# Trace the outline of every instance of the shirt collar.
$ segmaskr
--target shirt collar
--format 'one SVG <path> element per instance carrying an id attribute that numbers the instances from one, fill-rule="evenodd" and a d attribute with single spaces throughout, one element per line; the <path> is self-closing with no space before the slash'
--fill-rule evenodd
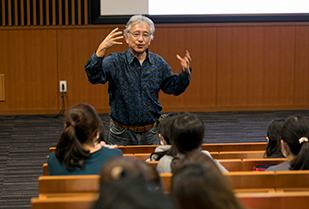
<path id="1" fill-rule="evenodd" d="M 131 49 L 127 49 L 126 53 L 129 65 L 130 64 L 133 62 L 133 61 L 135 57 L 130 50 Z M 146 49 L 146 54 L 147 52 L 146 56 L 145 60 L 147 60 L 147 58 L 152 65 L 153 62 L 153 57 L 152 53 L 149 52 L 149 49 Z"/>

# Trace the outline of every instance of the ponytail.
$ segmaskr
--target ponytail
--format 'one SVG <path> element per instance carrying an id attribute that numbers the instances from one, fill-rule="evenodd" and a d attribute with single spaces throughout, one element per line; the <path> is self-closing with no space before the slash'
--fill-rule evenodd
<path id="1" fill-rule="evenodd" d="M 299 140 L 299 144 L 301 144 L 301 148 L 296 158 L 291 162 L 290 166 L 290 170 L 309 170 L 309 141 L 307 137 L 301 137 Z"/>
<path id="2" fill-rule="evenodd" d="M 85 158 L 87 158 L 90 154 L 90 152 L 83 149 L 80 142 L 76 136 L 75 125 L 74 121 L 73 123 L 67 125 L 66 129 L 64 130 L 56 147 L 56 153 L 55 153 L 58 160 L 64 164 L 68 170 L 73 170 L 77 168 L 78 166 L 81 170 L 84 163 Z"/>

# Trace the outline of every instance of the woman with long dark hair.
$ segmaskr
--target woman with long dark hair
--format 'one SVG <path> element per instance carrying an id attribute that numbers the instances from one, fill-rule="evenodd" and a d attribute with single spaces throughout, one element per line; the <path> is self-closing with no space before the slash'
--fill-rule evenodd
<path id="1" fill-rule="evenodd" d="M 102 135 L 102 130 L 99 129 L 102 127 L 102 122 L 94 108 L 87 104 L 80 103 L 82 104 L 77 104 L 68 109 L 65 115 L 64 123 L 65 129 L 62 134 L 56 147 L 56 151 L 50 154 L 48 161 L 48 170 L 50 175 L 62 175 L 85 174 L 98 174 L 102 165 L 109 159 L 115 156 L 121 156 L 122 152 L 118 149 L 110 149 L 103 146 L 100 142 Z"/>

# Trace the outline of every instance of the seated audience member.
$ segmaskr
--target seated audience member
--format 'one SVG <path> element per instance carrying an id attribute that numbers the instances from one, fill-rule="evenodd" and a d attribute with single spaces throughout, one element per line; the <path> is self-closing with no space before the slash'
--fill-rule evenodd
<path id="1" fill-rule="evenodd" d="M 163 156 L 163 159 L 165 155 L 173 157 L 176 156 L 177 153 L 175 149 L 170 143 L 169 136 L 171 125 L 173 122 L 173 118 L 174 118 L 180 114 L 177 113 L 170 113 L 166 115 L 165 116 L 160 122 L 157 128 L 158 135 L 160 139 L 160 142 L 162 146 L 158 146 L 155 150 L 150 156 L 150 161 L 159 161 Z"/>
<path id="2" fill-rule="evenodd" d="M 281 129 L 284 122 L 284 119 L 276 119 L 272 121 L 271 121 L 268 126 L 267 129 L 267 138 L 266 136 L 267 146 L 266 151 L 264 154 L 264 158 L 285 158 L 281 151 L 280 136 L 281 138 L 280 133 Z M 264 164 L 254 167 L 255 172 L 256 171 L 264 171 L 269 167 L 274 165 L 276 164 Z"/>
<path id="3" fill-rule="evenodd" d="M 96 111 L 90 105 L 81 103 L 82 104 L 77 104 L 68 109 L 65 115 L 64 123 L 65 129 L 62 134 L 56 147 L 56 151 L 50 154 L 48 161 L 48 167 L 49 175 L 67 175 L 90 174 L 99 174 L 100 169 L 105 162 L 109 159 L 116 156 L 122 156 L 122 152 L 118 149 L 110 149 L 97 142 L 100 141 L 100 133 L 101 121 Z"/>
<path id="4" fill-rule="evenodd" d="M 207 155 L 211 158 L 210 152 L 203 150 L 202 152 L 201 148 L 204 138 L 204 125 L 202 121 L 196 116 L 192 114 L 188 113 L 184 113 L 174 118 L 170 130 L 169 139 L 170 141 L 177 151 L 177 156 L 175 157 L 170 156 L 166 155 L 165 157 L 160 159 L 157 166 L 158 173 L 172 173 L 172 167 L 173 161 L 177 160 L 179 156 L 192 152 L 198 151 L 203 153 Z M 213 159 L 216 164 L 221 172 L 228 172 L 217 160 Z"/>
<path id="5" fill-rule="evenodd" d="M 126 157 L 116 157 L 107 161 L 102 168 L 100 172 L 100 184 L 102 188 L 107 184 L 112 182 L 119 181 L 124 178 L 140 178 L 144 179 L 148 186 L 154 189 L 162 189 L 162 184 L 161 179 L 158 173 L 155 168 L 151 165 L 138 159 Z"/>
<path id="6" fill-rule="evenodd" d="M 137 177 L 124 177 L 118 181 L 114 181 L 107 184 L 100 188 L 100 194 L 98 199 L 93 205 L 92 209 L 174 209 L 176 208 L 174 204 L 162 191 L 158 190 L 151 190 L 146 183 L 143 178 Z"/>
<path id="7" fill-rule="evenodd" d="M 281 151 L 280 138 L 280 133 L 282 126 L 284 122 L 284 119 L 276 119 L 272 121 L 271 121 L 267 128 L 267 138 L 266 136 L 267 146 L 266 151 L 264 155 L 264 157 L 269 158 L 284 158 L 284 157 Z"/>
<path id="8" fill-rule="evenodd" d="M 309 119 L 304 116 L 293 116 L 286 119 L 281 130 L 281 148 L 283 155 L 287 157 L 288 161 L 285 162 L 278 165 L 272 166 L 265 170 L 267 171 L 274 171 L 297 170 L 309 170 L 309 144 L 308 140 L 309 136 Z"/>
<path id="9" fill-rule="evenodd" d="M 181 157 L 175 164 L 173 168 L 173 175 L 171 185 L 171 195 L 178 203 L 181 209 L 243 209 L 243 207 L 235 196 L 231 186 L 227 178 L 223 175 L 210 157 L 200 152 L 189 153 L 188 157 Z"/>

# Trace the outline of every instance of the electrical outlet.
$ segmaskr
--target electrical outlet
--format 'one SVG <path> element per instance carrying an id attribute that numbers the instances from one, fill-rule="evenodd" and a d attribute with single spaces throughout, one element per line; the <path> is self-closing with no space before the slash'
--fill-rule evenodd
<path id="1" fill-rule="evenodd" d="M 66 81 L 60 81 L 60 92 L 67 92 L 67 85 Z"/>

